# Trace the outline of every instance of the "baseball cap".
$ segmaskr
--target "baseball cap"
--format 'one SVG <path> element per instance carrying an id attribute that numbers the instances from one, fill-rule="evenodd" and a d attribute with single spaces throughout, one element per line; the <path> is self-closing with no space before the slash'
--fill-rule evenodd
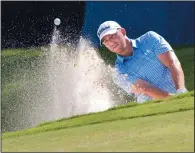
<path id="1" fill-rule="evenodd" d="M 101 45 L 101 41 L 104 36 L 109 34 L 113 34 L 116 33 L 116 32 L 118 28 L 122 28 L 117 22 L 113 21 L 106 21 L 102 23 L 99 27 L 97 31 L 97 35 L 100 41 L 100 45 Z"/>

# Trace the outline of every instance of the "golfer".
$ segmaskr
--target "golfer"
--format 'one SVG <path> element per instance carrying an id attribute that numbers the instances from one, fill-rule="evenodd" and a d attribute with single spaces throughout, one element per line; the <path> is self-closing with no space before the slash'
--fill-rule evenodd
<path id="1" fill-rule="evenodd" d="M 100 45 L 104 45 L 110 51 L 116 54 L 115 68 L 116 72 L 113 78 L 115 83 L 129 94 L 136 95 L 138 102 L 143 102 L 152 99 L 163 99 L 175 94 L 185 93 L 187 90 L 185 86 L 184 75 L 181 65 L 178 59 L 169 43 L 161 36 L 155 32 L 151 31 L 144 34 L 136 39 L 132 39 L 128 38 L 126 34 L 126 30 L 120 26 L 117 22 L 113 21 L 106 21 L 100 25 L 97 31 L 97 35 L 100 41 Z"/>

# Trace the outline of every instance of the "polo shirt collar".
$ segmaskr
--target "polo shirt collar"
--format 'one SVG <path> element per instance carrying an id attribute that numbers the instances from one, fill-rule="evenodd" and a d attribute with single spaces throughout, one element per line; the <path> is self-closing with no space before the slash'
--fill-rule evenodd
<path id="1" fill-rule="evenodd" d="M 122 64 L 125 59 L 130 59 L 134 54 L 134 52 L 132 56 L 121 56 L 117 54 L 117 60 L 119 60 Z M 133 49 L 133 53 L 137 47 L 138 49 L 138 46 L 136 42 L 137 41 L 133 39 L 129 39 L 128 37 L 126 37 L 132 44 Z"/>

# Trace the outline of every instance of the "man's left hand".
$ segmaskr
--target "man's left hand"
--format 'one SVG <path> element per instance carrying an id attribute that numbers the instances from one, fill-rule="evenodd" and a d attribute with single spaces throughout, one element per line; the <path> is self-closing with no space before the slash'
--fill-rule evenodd
<path id="1" fill-rule="evenodd" d="M 183 89 L 178 89 L 176 92 L 176 94 L 180 94 L 188 92 L 189 91 L 185 88 L 181 88 Z"/>

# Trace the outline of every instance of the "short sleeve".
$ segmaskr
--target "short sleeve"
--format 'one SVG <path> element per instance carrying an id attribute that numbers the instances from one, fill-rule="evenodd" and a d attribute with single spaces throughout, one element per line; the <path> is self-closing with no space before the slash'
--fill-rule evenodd
<path id="1" fill-rule="evenodd" d="M 149 31 L 148 34 L 149 38 L 149 42 L 147 43 L 151 43 L 153 47 L 154 51 L 157 56 L 168 51 L 173 51 L 173 50 L 169 43 L 161 36 L 155 32 L 151 31 Z"/>

